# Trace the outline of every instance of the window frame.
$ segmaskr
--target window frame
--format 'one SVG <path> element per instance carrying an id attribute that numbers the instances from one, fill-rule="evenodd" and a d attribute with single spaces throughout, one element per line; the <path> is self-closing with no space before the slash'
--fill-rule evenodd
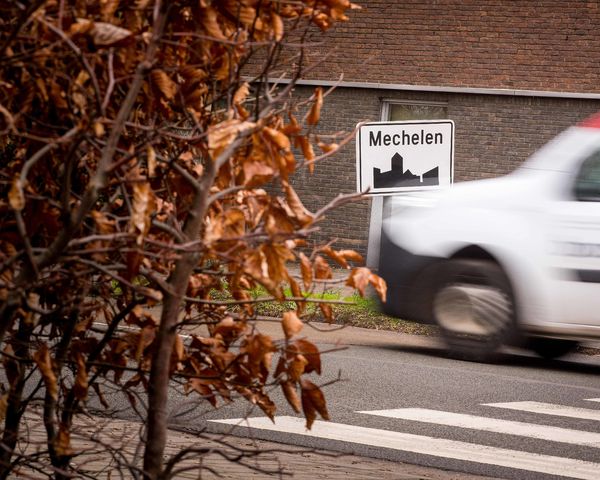
<path id="1" fill-rule="evenodd" d="M 391 105 L 404 105 L 427 106 L 442 108 L 447 110 L 448 106 L 448 102 L 438 101 L 409 100 L 405 99 L 400 99 L 382 98 L 381 101 L 381 116 L 380 114 L 381 121 L 390 121 L 391 109 Z"/>

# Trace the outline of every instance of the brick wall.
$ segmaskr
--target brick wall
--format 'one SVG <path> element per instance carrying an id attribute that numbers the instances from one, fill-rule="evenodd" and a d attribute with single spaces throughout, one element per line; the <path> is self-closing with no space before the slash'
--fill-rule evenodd
<path id="1" fill-rule="evenodd" d="M 363 10 L 351 11 L 349 22 L 339 24 L 328 34 L 331 41 L 321 48 L 313 46 L 311 59 L 321 58 L 325 49 L 334 46 L 335 50 L 315 69 L 309 72 L 305 78 L 335 80 L 343 73 L 345 81 L 354 81 L 420 85 L 434 85 L 583 92 L 600 92 L 598 78 L 600 71 L 600 2 L 577 0 L 489 0 L 484 2 L 476 0 L 358 0 Z"/>
<path id="2" fill-rule="evenodd" d="M 376 121 L 380 119 L 381 99 L 392 99 L 407 101 L 427 101 L 445 103 L 447 107 L 448 117 L 455 121 L 455 181 L 461 181 L 492 177 L 508 173 L 557 133 L 600 109 L 600 100 L 586 100 L 444 93 L 408 92 L 354 88 L 339 88 L 327 97 L 322 111 L 321 132 L 328 133 L 344 130 L 352 132 L 357 122 L 364 120 Z M 313 211 L 321 207 L 338 194 L 353 192 L 356 187 L 355 164 L 355 145 L 352 140 L 336 155 L 317 163 L 314 176 L 303 170 L 294 175 L 293 182 L 306 206 Z M 356 249 L 366 255 L 370 214 L 370 200 L 365 199 L 343 207 L 330 214 L 315 239 L 320 242 L 333 237 L 340 239 L 337 245 Z M 312 87 L 297 87 L 296 94 L 303 97 L 312 94 Z"/>

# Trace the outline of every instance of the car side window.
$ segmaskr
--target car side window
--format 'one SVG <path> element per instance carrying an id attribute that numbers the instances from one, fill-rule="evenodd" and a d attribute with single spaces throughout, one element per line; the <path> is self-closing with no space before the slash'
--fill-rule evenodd
<path id="1" fill-rule="evenodd" d="M 600 151 L 597 151 L 589 157 L 582 163 L 576 178 L 574 188 L 575 199 L 578 201 L 600 202 Z"/>

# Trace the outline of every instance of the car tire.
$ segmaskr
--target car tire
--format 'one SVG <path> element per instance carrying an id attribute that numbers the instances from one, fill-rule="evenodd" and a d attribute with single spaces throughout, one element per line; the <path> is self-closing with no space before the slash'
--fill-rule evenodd
<path id="1" fill-rule="evenodd" d="M 492 361 L 496 359 L 498 350 L 505 343 L 513 342 L 517 337 L 517 323 L 514 297 L 510 281 L 500 266 L 491 261 L 454 259 L 448 261 L 440 268 L 432 298 L 432 314 L 451 355 L 457 358 L 476 361 Z"/>
<path id="2" fill-rule="evenodd" d="M 565 355 L 574 350 L 578 346 L 578 342 L 573 340 L 537 337 L 533 337 L 529 339 L 527 346 L 540 356 L 546 359 L 554 359 Z"/>

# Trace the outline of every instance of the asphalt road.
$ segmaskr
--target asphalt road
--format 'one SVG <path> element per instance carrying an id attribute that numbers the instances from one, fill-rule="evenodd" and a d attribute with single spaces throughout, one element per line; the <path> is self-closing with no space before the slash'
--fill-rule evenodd
<path id="1" fill-rule="evenodd" d="M 506 353 L 497 364 L 480 364 L 449 359 L 434 339 L 353 329 L 330 335 L 329 341 L 341 341 L 351 345 L 347 349 L 331 352 L 324 357 L 325 372 L 313 381 L 320 384 L 335 382 L 325 388 L 332 422 L 317 423 L 311 433 L 305 430 L 301 419 L 285 406 L 279 410 L 274 425 L 259 412 L 242 401 L 214 410 L 208 404 L 192 402 L 189 397 L 173 396 L 172 424 L 184 429 L 223 432 L 314 448 L 331 450 L 488 476 L 513 479 L 600 478 L 600 402 L 590 399 L 600 399 L 600 357 L 573 355 L 561 361 L 545 361 L 523 353 Z M 232 420 L 249 416 L 256 428 L 248 429 L 244 420 Z M 274 397 L 279 405 L 285 405 L 282 396 L 276 391 Z M 313 333 L 315 342 L 327 337 Z M 333 347 L 322 343 L 322 350 Z"/>

